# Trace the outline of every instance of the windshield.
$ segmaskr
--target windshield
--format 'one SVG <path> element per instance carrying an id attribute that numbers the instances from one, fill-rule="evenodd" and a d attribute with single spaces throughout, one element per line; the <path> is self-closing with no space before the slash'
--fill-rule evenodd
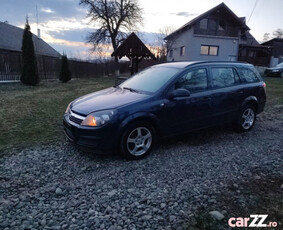
<path id="1" fill-rule="evenodd" d="M 280 63 L 276 66 L 279 67 L 283 67 L 283 61 L 282 63 Z"/>
<path id="2" fill-rule="evenodd" d="M 180 70 L 176 68 L 174 68 L 159 66 L 155 67 L 151 67 L 139 73 L 138 73 L 126 81 L 121 84 L 120 87 L 143 92 L 155 93 L 156 92 L 170 79 Z"/>

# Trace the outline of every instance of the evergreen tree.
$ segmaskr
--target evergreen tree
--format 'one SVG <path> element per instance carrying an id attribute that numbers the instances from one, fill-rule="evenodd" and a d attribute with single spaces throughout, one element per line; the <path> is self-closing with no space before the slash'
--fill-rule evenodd
<path id="1" fill-rule="evenodd" d="M 30 31 L 30 27 L 27 18 L 23 35 L 22 44 L 22 65 L 21 82 L 28 85 L 37 85 L 39 82 L 39 78 L 37 64 L 34 48 L 32 37 L 32 33 Z"/>
<path id="2" fill-rule="evenodd" d="M 60 81 L 65 82 L 69 82 L 67 81 L 71 80 L 71 73 L 69 69 L 68 59 L 66 55 L 64 53 L 61 59 L 61 68 L 59 78 Z"/>

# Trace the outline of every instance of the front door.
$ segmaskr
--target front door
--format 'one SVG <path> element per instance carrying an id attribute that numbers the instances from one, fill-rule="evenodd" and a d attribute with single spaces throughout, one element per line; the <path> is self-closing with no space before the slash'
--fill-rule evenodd
<path id="1" fill-rule="evenodd" d="M 173 83 L 168 92 L 168 95 L 174 91 L 174 90 L 182 88 L 188 90 L 191 96 L 170 98 L 169 96 L 164 100 L 163 118 L 163 122 L 166 127 L 167 135 L 179 133 L 187 132 L 191 130 L 202 128 L 209 125 L 210 121 L 211 113 L 211 90 L 208 89 L 208 76 L 206 68 L 194 68 L 186 72 Z"/>

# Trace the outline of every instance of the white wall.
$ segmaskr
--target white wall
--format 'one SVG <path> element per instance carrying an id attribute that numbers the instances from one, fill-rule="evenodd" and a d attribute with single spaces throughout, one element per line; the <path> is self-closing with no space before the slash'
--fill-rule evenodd
<path id="1" fill-rule="evenodd" d="M 173 60 L 176 61 L 195 61 L 199 60 L 216 61 L 236 61 L 238 56 L 239 38 L 223 37 L 219 37 L 203 35 L 193 35 L 193 28 L 180 34 L 173 46 L 173 57 L 167 57 L 167 61 L 169 62 Z M 208 45 L 219 46 L 218 52 L 218 56 L 206 55 L 201 55 L 200 53 L 201 45 Z M 180 57 L 180 47 L 185 46 L 185 55 Z"/>
<path id="2" fill-rule="evenodd" d="M 191 41 L 192 41 L 193 34 L 192 34 L 191 30 L 186 30 L 185 32 L 181 33 L 178 37 L 174 42 L 172 49 L 173 49 L 173 55 L 171 58 L 168 53 L 167 60 L 168 62 L 175 61 L 188 61 L 189 50 L 188 49 L 188 42 Z M 183 46 L 185 46 L 185 54 L 184 56 L 180 56 L 180 48 Z"/>

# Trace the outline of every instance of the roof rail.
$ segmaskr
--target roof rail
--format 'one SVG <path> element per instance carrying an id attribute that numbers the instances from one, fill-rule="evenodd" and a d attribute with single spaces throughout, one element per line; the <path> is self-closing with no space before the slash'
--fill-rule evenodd
<path id="1" fill-rule="evenodd" d="M 201 64 L 206 64 L 206 63 L 208 64 L 213 63 L 211 64 L 216 63 L 220 63 L 231 64 L 229 63 L 236 64 L 250 64 L 250 63 L 242 61 L 197 61 L 193 62 L 189 62 L 191 63 L 187 65 L 189 66 Z"/>

